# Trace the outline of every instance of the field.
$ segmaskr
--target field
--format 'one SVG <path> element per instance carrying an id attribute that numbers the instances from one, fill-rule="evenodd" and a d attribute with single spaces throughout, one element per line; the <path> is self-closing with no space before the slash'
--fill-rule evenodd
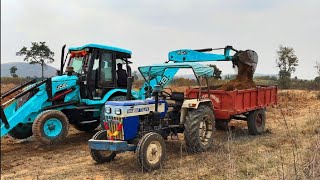
<path id="1" fill-rule="evenodd" d="M 14 140 L 7 136 L 1 139 L 1 179 L 320 179 L 320 102 L 315 91 L 291 90 L 279 91 L 279 104 L 267 109 L 267 117 L 266 132 L 260 136 L 250 136 L 247 131 L 245 122 L 239 121 L 231 121 L 231 131 L 219 131 L 215 132 L 214 146 L 207 152 L 196 154 L 191 154 L 186 151 L 182 135 L 179 140 L 167 140 L 167 161 L 162 169 L 148 173 L 139 168 L 135 155 L 129 152 L 117 155 L 116 160 L 108 164 L 97 164 L 91 159 L 86 141 L 91 138 L 94 133 L 90 134 L 79 132 L 71 127 L 66 141 L 58 145 L 47 146 L 41 145 L 34 141 L 32 137 L 26 140 Z M 12 86 L 1 86 L 2 92 Z"/>

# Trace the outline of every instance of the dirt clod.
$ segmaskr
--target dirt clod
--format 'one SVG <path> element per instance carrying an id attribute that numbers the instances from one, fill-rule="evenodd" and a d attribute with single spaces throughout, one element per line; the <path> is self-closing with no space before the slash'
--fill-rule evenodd
<path id="1" fill-rule="evenodd" d="M 222 90 L 230 91 L 232 90 L 239 89 L 237 90 L 246 89 L 255 88 L 256 86 L 256 85 L 253 81 L 253 72 L 252 67 L 239 61 L 237 66 L 238 68 L 238 74 L 236 78 L 223 85 L 219 88 L 217 89 Z"/>

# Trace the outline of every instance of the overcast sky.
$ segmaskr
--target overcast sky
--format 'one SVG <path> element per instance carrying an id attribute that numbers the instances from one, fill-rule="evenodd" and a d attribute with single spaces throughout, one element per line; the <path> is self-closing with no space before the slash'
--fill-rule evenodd
<path id="1" fill-rule="evenodd" d="M 299 59 L 299 66 L 294 76 L 306 79 L 314 79 L 317 75 L 314 67 L 316 60 L 320 61 L 320 0 L 230 0 L 226 1 L 204 0 L 164 0 L 160 1 L 146 0 L 32 0 L 1 0 L 1 63 L 18 61 L 23 62 L 22 57 L 15 56 L 16 52 L 20 50 L 22 46 L 30 46 L 31 41 L 45 41 L 55 53 L 55 61 L 52 65 L 58 68 L 61 47 L 64 43 L 68 46 L 78 46 L 89 43 L 98 43 L 115 46 L 131 50 L 132 52 L 133 70 L 142 65 L 146 65 L 167 61 L 167 53 L 172 50 L 184 48 L 215 48 L 230 45 L 239 50 L 252 49 L 258 53 L 259 59 L 256 73 L 274 74 L 278 72 L 275 62 L 277 49 L 281 45 L 293 47 Z M 217 66 L 225 73 L 235 73 L 230 62 L 217 62 Z"/>

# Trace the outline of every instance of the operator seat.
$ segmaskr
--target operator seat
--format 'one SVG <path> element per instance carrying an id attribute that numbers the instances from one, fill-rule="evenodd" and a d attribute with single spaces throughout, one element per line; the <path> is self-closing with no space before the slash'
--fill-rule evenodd
<path id="1" fill-rule="evenodd" d="M 184 100 L 184 93 L 182 92 L 172 92 L 171 96 L 171 100 L 175 101 L 175 104 L 173 106 L 174 110 L 178 110 L 178 109 L 180 110 Z"/>

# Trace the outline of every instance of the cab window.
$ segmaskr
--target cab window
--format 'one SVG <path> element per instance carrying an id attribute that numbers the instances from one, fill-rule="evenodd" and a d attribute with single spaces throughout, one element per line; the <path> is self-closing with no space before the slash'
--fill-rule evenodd
<path id="1" fill-rule="evenodd" d="M 112 53 L 107 52 L 103 52 L 101 56 L 100 67 L 100 80 L 102 84 L 107 83 L 109 84 L 113 82 L 113 68 L 112 57 Z"/>

